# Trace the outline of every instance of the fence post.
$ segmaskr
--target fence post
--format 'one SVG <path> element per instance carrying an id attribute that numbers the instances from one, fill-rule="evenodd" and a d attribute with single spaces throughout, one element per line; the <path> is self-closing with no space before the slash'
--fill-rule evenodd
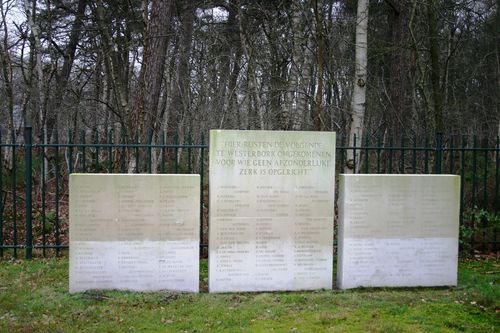
<path id="1" fill-rule="evenodd" d="M 357 169 L 356 167 L 357 161 L 356 157 L 356 153 L 357 137 L 355 132 L 353 135 L 353 169 L 353 174 L 356 174 Z"/>
<path id="2" fill-rule="evenodd" d="M 32 127 L 27 125 L 24 129 L 25 162 L 25 194 L 26 232 L 25 241 L 26 259 L 31 259 L 32 257 L 33 240 L 32 219 Z"/>
<path id="3" fill-rule="evenodd" d="M 435 166 L 435 173 L 437 174 L 441 174 L 442 172 L 442 164 L 443 144 L 443 133 L 436 133 L 436 147 Z"/>
<path id="4" fill-rule="evenodd" d="M 3 257 L 3 249 L 4 243 L 3 234 L 4 226 L 3 228 L 4 208 L 3 203 L 4 198 L 3 189 L 3 161 L 2 152 L 3 148 L 2 143 L 1 128 L 0 131 L 0 258 Z"/>
<path id="5" fill-rule="evenodd" d="M 204 190 L 204 146 L 205 142 L 204 135 L 202 132 L 201 137 L 200 162 L 199 166 L 200 178 L 200 258 L 203 254 L 204 243 L 203 224 L 203 220 Z"/>

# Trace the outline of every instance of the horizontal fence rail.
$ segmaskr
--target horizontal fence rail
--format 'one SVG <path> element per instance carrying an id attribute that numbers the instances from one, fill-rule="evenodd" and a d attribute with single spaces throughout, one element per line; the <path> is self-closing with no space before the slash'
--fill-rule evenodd
<path id="1" fill-rule="evenodd" d="M 22 251 L 27 259 L 36 256 L 59 256 L 68 246 L 69 217 L 68 212 L 68 176 L 72 173 L 197 173 L 201 176 L 200 197 L 200 255 L 206 255 L 208 244 L 208 147 L 203 136 L 198 137 L 196 144 L 189 134 L 184 136 L 174 135 L 170 142 L 164 133 L 148 143 L 142 143 L 136 138 L 132 144 L 122 135 L 117 135 L 111 131 L 100 137 L 98 132 L 65 133 L 65 142 L 60 142 L 58 131 L 54 132 L 50 144 L 42 140 L 34 144 L 31 128 L 25 127 L 22 142 L 16 142 L 14 135 L 4 139 L 0 136 L 0 257 L 19 257 Z M 438 134 L 434 140 L 421 140 L 405 138 L 384 140 L 367 136 L 360 145 L 355 136 L 351 147 L 346 145 L 347 137 L 337 139 L 336 157 L 336 173 L 342 173 L 346 164 L 350 163 L 358 173 L 383 174 L 456 174 L 461 176 L 460 201 L 460 247 L 463 252 L 498 252 L 497 234 L 500 224 L 499 204 L 500 172 L 500 156 L 499 138 L 493 141 L 475 136 L 442 135 Z M 355 160 L 347 162 L 347 153 L 351 149 Z"/>

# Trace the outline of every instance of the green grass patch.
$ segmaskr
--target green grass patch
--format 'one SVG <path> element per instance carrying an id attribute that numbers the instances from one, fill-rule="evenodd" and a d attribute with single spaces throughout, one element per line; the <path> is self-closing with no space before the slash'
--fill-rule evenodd
<path id="1" fill-rule="evenodd" d="M 207 263 L 204 259 L 201 264 L 201 288 L 203 292 L 199 294 L 189 294 L 166 292 L 145 293 L 109 291 L 96 291 L 73 294 L 68 294 L 68 259 L 39 259 L 31 261 L 0 261 L 0 332 L 239 332 L 461 332 L 498 332 L 500 328 L 500 289 L 498 285 L 500 273 L 500 261 L 496 259 L 476 261 L 461 261 L 459 269 L 459 286 L 455 288 L 375 288 L 344 291 L 337 290 L 302 292 L 207 294 Z"/>

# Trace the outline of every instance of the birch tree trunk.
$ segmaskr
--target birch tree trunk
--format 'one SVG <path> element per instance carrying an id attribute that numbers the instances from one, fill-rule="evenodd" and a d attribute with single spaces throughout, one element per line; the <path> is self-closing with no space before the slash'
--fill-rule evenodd
<path id="1" fill-rule="evenodd" d="M 304 61 L 305 53 L 306 51 L 302 47 L 304 36 L 304 28 L 302 20 L 304 14 L 300 2 L 295 0 L 291 8 L 293 41 L 292 54 L 287 91 L 285 95 L 285 106 L 282 113 L 280 121 L 280 128 L 287 130 L 293 127 L 293 119 L 296 115 L 300 97 L 305 101 L 305 96 L 299 96 L 299 77 Z M 305 110 L 299 110 L 303 113 Z"/>
<path id="2" fill-rule="evenodd" d="M 35 22 L 36 8 L 36 0 L 30 1 L 24 0 L 24 8 L 26 13 L 27 21 L 31 31 L 32 42 L 30 52 L 32 54 L 31 59 L 35 60 L 30 69 L 30 88 L 31 92 L 30 101 L 31 106 L 25 120 L 25 125 L 28 126 L 32 125 L 37 116 L 39 120 L 39 126 L 42 131 L 44 137 L 42 142 L 47 143 L 47 138 L 46 123 L 44 117 L 44 111 L 42 111 L 43 100 L 42 102 L 43 81 L 42 52 L 40 37 L 40 26 Z M 48 179 L 49 162 L 47 156 L 47 149 L 44 145 L 42 149 L 43 153 L 43 165 L 42 170 L 44 173 L 44 179 Z M 42 187 L 44 184 L 40 184 Z"/>
<path id="3" fill-rule="evenodd" d="M 32 1 L 24 0 L 24 8 L 26 13 L 27 21 L 31 31 L 32 42 L 30 51 L 31 55 L 30 59 L 34 59 L 34 63 L 30 67 L 30 85 L 31 95 L 30 99 L 31 105 L 25 119 L 25 123 L 27 126 L 31 126 L 35 116 L 39 116 L 42 124 L 43 117 L 41 117 L 40 108 L 42 104 L 41 97 L 43 74 L 41 53 L 40 32 L 39 26 L 35 22 L 34 16 L 36 15 L 36 1 Z"/>
<path id="4" fill-rule="evenodd" d="M 368 0 L 358 0 L 356 33 L 355 54 L 355 76 L 353 88 L 353 92 L 351 106 L 351 118 L 349 134 L 349 146 L 354 146 L 354 136 L 358 143 L 362 142 L 363 123 L 366 105 L 366 91 L 367 69 L 367 41 L 368 15 L 369 5 Z M 359 169 L 359 150 L 354 153 L 354 150 L 347 149 L 347 161 L 343 171 L 346 173 L 356 173 Z"/>
<path id="5" fill-rule="evenodd" d="M 318 6 L 318 0 L 315 0 L 313 8 L 314 8 L 315 28 L 316 52 L 317 68 L 317 82 L 315 100 L 315 106 L 313 118 L 314 130 L 319 131 L 323 129 L 322 113 L 323 111 L 323 79 L 325 63 L 324 55 L 325 51 L 324 31 L 322 23 L 323 21 L 323 13 Z"/>
<path id="6" fill-rule="evenodd" d="M 305 124 L 306 125 L 310 123 L 304 120 L 309 112 L 311 105 L 311 97 L 312 93 L 310 93 L 311 79 L 314 57 L 311 51 L 313 48 L 312 39 L 308 38 L 306 41 L 307 45 L 305 46 L 303 56 L 297 61 L 301 67 L 298 76 L 299 80 L 297 90 L 297 106 L 295 112 L 292 116 L 292 130 L 298 130 L 303 129 Z"/>

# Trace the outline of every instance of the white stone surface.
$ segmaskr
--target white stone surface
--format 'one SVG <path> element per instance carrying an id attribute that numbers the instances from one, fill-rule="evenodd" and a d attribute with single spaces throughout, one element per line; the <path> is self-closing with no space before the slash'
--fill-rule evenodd
<path id="1" fill-rule="evenodd" d="M 457 284 L 459 210 L 460 177 L 452 175 L 341 175 L 340 181 L 337 276 L 337 286 L 341 289 L 361 287 L 447 286 Z"/>
<path id="2" fill-rule="evenodd" d="M 200 182 L 199 175 L 73 174 L 70 177 L 70 255 L 69 286 L 70 292 L 78 292 L 92 289 L 113 289 L 143 291 L 169 290 L 199 292 L 199 222 Z"/>
<path id="3" fill-rule="evenodd" d="M 321 132 L 230 131 L 213 130 L 210 134 L 210 216 L 209 261 L 209 292 L 293 290 L 332 288 L 333 225 L 334 201 L 335 133 Z"/>

